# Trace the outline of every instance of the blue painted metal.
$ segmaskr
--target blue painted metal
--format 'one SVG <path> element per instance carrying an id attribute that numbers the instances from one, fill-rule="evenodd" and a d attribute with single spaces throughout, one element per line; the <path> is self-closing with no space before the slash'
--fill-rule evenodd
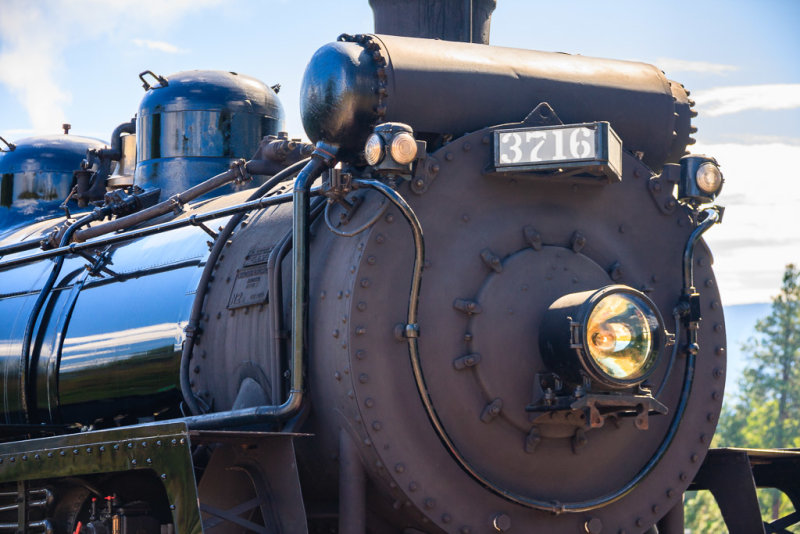
<path id="1" fill-rule="evenodd" d="M 26 138 L 16 142 L 15 150 L 0 152 L 0 231 L 38 220 L 54 217 L 62 213 L 59 207 L 70 191 L 73 185 L 73 171 L 79 169 L 88 149 L 105 147 L 107 143 L 96 139 L 71 135 L 53 135 Z"/>
<path id="2" fill-rule="evenodd" d="M 238 158 L 251 159 L 264 135 L 277 134 L 284 126 L 284 112 L 275 92 L 261 82 L 251 77 L 230 72 L 200 70 L 180 72 L 167 77 L 167 85 L 157 85 L 148 90 L 139 107 L 137 123 L 138 159 L 135 174 L 135 183 L 144 188 L 162 188 L 161 198 L 165 199 L 228 169 L 231 162 Z M 237 187 L 232 185 L 215 191 L 214 196 L 236 191 Z"/>

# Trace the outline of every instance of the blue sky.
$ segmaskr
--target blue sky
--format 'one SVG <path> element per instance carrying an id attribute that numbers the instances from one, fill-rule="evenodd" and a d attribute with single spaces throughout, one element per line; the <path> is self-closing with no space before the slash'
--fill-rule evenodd
<path id="1" fill-rule="evenodd" d="M 800 260 L 800 73 L 800 2 L 794 0 L 665 2 L 574 0 L 570 2 L 499 0 L 492 22 L 491 42 L 495 45 L 651 62 L 691 90 L 699 111 L 696 151 L 717 157 L 727 180 L 720 202 L 728 207 L 723 224 L 708 233 L 724 303 L 766 302 L 778 289 L 783 266 Z M 222 69 L 251 75 L 270 85 L 281 83 L 281 98 L 287 113 L 287 128 L 292 136 L 302 136 L 297 97 L 304 67 L 315 50 L 341 33 L 371 32 L 372 16 L 367 0 L 311 1 L 265 0 L 84 0 L 44 1 L 0 0 L 0 134 L 11 141 L 35 133 L 59 133 L 61 122 L 71 122 L 74 133 L 107 139 L 113 127 L 133 117 L 143 93 L 137 73 L 149 69 L 164 75 L 187 69 Z"/>

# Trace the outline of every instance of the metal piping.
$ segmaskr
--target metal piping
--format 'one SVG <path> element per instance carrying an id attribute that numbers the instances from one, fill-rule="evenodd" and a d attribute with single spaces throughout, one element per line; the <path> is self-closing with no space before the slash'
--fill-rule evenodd
<path id="1" fill-rule="evenodd" d="M 695 228 L 686 244 L 683 256 L 683 272 L 684 294 L 688 295 L 694 293 L 693 272 L 693 266 L 694 248 L 696 244 L 705 232 L 712 226 L 721 221 L 721 213 L 719 206 L 712 206 L 702 211 L 707 217 Z"/>
<path id="2" fill-rule="evenodd" d="M 182 193 L 177 194 L 160 203 L 130 215 L 78 232 L 75 236 L 75 241 L 82 242 L 106 234 L 126 229 L 154 218 L 174 211 L 189 202 L 205 194 L 229 183 L 237 179 L 242 178 L 244 173 L 259 174 L 264 166 L 262 162 L 238 160 L 232 164 L 230 169 L 188 189 Z M 299 163 L 283 169 L 284 171 L 295 170 L 300 167 Z"/>
<path id="3" fill-rule="evenodd" d="M 450 454 L 465 471 L 483 486 L 504 499 L 523 506 L 557 514 L 567 512 L 585 512 L 599 508 L 619 500 L 631 492 L 656 465 L 671 445 L 686 409 L 694 378 L 696 354 L 689 351 L 687 358 L 683 385 L 676 410 L 665 437 L 658 449 L 645 466 L 626 484 L 618 490 L 595 499 L 568 503 L 557 503 L 535 499 L 501 488 L 477 472 L 458 450 L 446 431 L 433 406 L 424 377 L 420 362 L 417 338 L 419 334 L 419 327 L 416 322 L 419 293 L 424 262 L 424 239 L 420 222 L 411 208 L 402 196 L 385 184 L 374 180 L 353 180 L 354 186 L 363 186 L 375 189 L 387 196 L 405 217 L 412 229 L 414 240 L 415 253 L 414 270 L 411 285 L 405 334 L 407 339 L 412 368 L 419 394 L 431 423 Z M 688 242 L 697 241 L 697 229 Z"/>
<path id="4" fill-rule="evenodd" d="M 33 401 L 28 394 L 28 368 L 31 358 L 33 334 L 41 311 L 61 271 L 65 256 L 59 256 L 38 296 L 30 313 L 24 333 L 22 347 L 19 362 L 19 388 L 22 413 L 26 423 L 30 423 L 33 407 L 29 404 Z M 86 225 L 100 217 L 105 217 L 105 212 L 98 210 L 84 216 L 66 229 L 60 241 L 61 248 L 68 243 L 75 232 L 81 227 Z"/>
<path id="5" fill-rule="evenodd" d="M 290 201 L 293 197 L 290 193 L 251 201 L 236 205 L 174 221 L 172 221 L 98 239 L 83 243 L 76 243 L 23 257 L 0 262 L 0 270 L 64 255 L 78 253 L 82 251 L 95 249 L 103 245 L 119 243 L 187 226 L 194 226 L 207 221 L 233 215 L 239 213 L 261 209 Z M 311 190 L 312 197 L 322 194 L 321 188 L 315 188 Z"/>
<path id="6" fill-rule="evenodd" d="M 203 413 L 191 391 L 191 385 L 189 375 L 189 368 L 196 335 L 202 313 L 206 292 L 216 264 L 224 246 L 235 229 L 241 221 L 245 212 L 240 212 L 229 220 L 226 225 L 217 236 L 207 258 L 205 267 L 198 284 L 198 291 L 195 297 L 187 326 L 185 330 L 187 336 L 182 348 L 179 378 L 181 391 L 184 401 L 192 414 L 197 415 Z M 266 195 L 272 188 L 286 180 L 298 170 L 305 166 L 310 160 L 306 159 L 289 166 L 269 179 L 247 198 L 249 203 Z"/>
<path id="7" fill-rule="evenodd" d="M 292 307 L 292 349 L 290 361 L 290 390 L 287 399 L 280 405 L 261 406 L 223 412 L 192 416 L 184 419 L 189 429 L 213 429 L 223 427 L 233 427 L 285 420 L 292 417 L 301 409 L 304 396 L 305 381 L 303 368 L 307 358 L 308 294 L 309 276 L 309 198 L 312 192 L 311 185 L 324 171 L 334 163 L 338 148 L 319 142 L 310 160 L 295 180 L 292 196 L 293 200 L 293 235 L 294 243 L 292 259 L 293 268 Z"/>

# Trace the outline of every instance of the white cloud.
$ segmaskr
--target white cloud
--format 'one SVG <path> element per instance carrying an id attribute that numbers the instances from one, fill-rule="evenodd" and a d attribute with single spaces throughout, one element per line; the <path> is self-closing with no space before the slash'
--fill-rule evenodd
<path id="1" fill-rule="evenodd" d="M 699 143 L 692 148 L 694 152 L 713 156 L 719 161 L 726 180 L 719 201 L 726 209 L 722 224 L 711 229 L 705 237 L 715 257 L 714 267 L 723 301 L 726 305 L 757 302 L 769 302 L 771 296 L 777 293 L 785 265 L 789 263 L 800 263 L 800 227 L 798 215 L 800 208 L 800 173 L 794 164 L 800 157 L 800 146 L 775 143 L 758 145 L 730 144 L 704 145 Z"/>
<path id="2" fill-rule="evenodd" d="M 109 35 L 120 35 L 144 24 L 154 31 L 165 31 L 178 19 L 191 12 L 221 4 L 224 0 L 116 0 L 112 3 L 105 0 L 75 0 L 68 2 L 49 0 L 34 2 L 26 0 L 2 0 L 0 23 L 0 84 L 6 85 L 19 100 L 30 118 L 32 128 L 36 131 L 45 132 L 58 131 L 65 118 L 64 106 L 70 102 L 71 95 L 63 89 L 64 50 L 77 43 Z M 142 40 L 140 45 L 169 53 L 181 52 L 179 48 L 167 42 Z"/>
<path id="3" fill-rule="evenodd" d="M 672 58 L 659 58 L 653 63 L 667 73 L 689 72 L 706 73 L 716 75 L 722 75 L 739 70 L 738 66 L 699 61 L 684 60 Z"/>
<path id="4" fill-rule="evenodd" d="M 133 44 L 140 47 L 172 54 L 184 53 L 185 51 L 172 44 L 162 41 L 156 41 L 136 38 L 132 40 Z"/>
<path id="5" fill-rule="evenodd" d="M 700 112 L 707 116 L 717 116 L 755 109 L 770 110 L 776 110 L 800 108 L 800 84 L 773 84 L 769 85 L 734 86 L 720 87 L 693 92 L 692 97 L 695 101 Z"/>

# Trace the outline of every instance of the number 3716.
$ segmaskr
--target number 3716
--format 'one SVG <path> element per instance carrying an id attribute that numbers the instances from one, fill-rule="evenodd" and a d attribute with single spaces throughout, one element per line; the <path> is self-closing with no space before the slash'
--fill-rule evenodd
<path id="1" fill-rule="evenodd" d="M 507 132 L 499 134 L 499 162 L 508 164 L 521 163 L 529 163 L 564 160 L 585 159 L 594 155 L 594 138 L 595 132 L 591 129 L 583 127 L 577 128 L 564 128 L 545 130 Z"/>

